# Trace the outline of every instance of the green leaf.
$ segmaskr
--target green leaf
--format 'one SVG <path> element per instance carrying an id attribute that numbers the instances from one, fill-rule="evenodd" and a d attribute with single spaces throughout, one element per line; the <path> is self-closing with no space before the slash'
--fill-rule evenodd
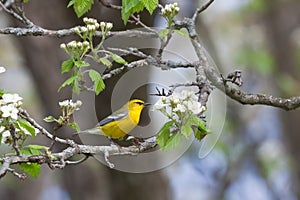
<path id="1" fill-rule="evenodd" d="M 66 125 L 74 129 L 75 130 L 77 131 L 75 132 L 80 132 L 80 129 L 77 123 L 75 122 L 71 122 Z"/>
<path id="2" fill-rule="evenodd" d="M 79 83 L 78 79 L 75 79 L 72 85 L 72 92 L 75 94 L 80 94 L 80 90 Z"/>
<path id="3" fill-rule="evenodd" d="M 0 90 L 0 97 L 4 96 L 2 95 L 5 94 L 5 90 L 1 89 Z"/>
<path id="4" fill-rule="evenodd" d="M 91 79 L 94 83 L 94 90 L 97 96 L 105 87 L 105 85 L 101 76 L 98 72 L 92 69 L 90 70 L 89 71 L 89 75 Z"/>
<path id="5" fill-rule="evenodd" d="M 146 8 L 149 12 L 151 15 L 156 8 L 157 8 L 158 4 L 158 0 L 141 0 L 141 1 Z"/>
<path id="6" fill-rule="evenodd" d="M 188 122 L 187 120 L 187 124 L 193 125 L 196 126 L 202 130 L 206 130 L 207 129 L 204 122 L 203 123 L 203 119 L 202 121 L 198 116 L 191 114 L 189 117 Z"/>
<path id="7" fill-rule="evenodd" d="M 35 130 L 33 126 L 27 121 L 24 119 L 18 119 L 17 122 L 19 123 L 20 127 L 21 127 L 28 131 L 31 135 L 33 138 L 35 135 Z"/>
<path id="8" fill-rule="evenodd" d="M 21 151 L 22 154 L 31 155 L 40 155 L 41 154 L 40 150 L 39 150 L 35 148 L 30 148 L 27 146 L 25 146 Z"/>
<path id="9" fill-rule="evenodd" d="M 124 64 L 123 65 L 128 63 L 120 56 L 111 52 L 109 52 L 110 55 L 112 59 L 116 62 L 120 64 Z"/>
<path id="10" fill-rule="evenodd" d="M 131 14 L 137 13 L 141 11 L 145 8 L 144 4 L 139 0 L 122 0 L 122 8 L 121 12 L 122 16 L 122 19 L 125 25 L 126 25 L 129 18 Z"/>
<path id="11" fill-rule="evenodd" d="M 58 91 L 59 91 L 63 88 L 74 83 L 77 78 L 77 77 L 78 76 L 74 75 L 69 78 L 63 83 L 62 84 L 59 88 Z"/>
<path id="12" fill-rule="evenodd" d="M 174 149 L 181 141 L 181 134 L 173 134 L 168 140 L 165 146 L 165 149 L 168 150 Z"/>
<path id="13" fill-rule="evenodd" d="M 158 133 L 156 137 L 156 141 L 160 148 L 161 149 L 163 149 L 165 147 L 168 140 L 170 136 L 170 130 L 171 126 L 176 122 L 172 120 L 173 121 L 169 121 L 163 125 L 163 126 Z"/>
<path id="14" fill-rule="evenodd" d="M 74 5 L 75 4 L 75 0 L 70 0 L 69 4 L 68 2 L 67 8 L 68 8 Z"/>
<path id="15" fill-rule="evenodd" d="M 40 164 L 35 163 L 31 163 L 27 162 L 29 163 L 22 163 L 19 165 L 20 169 L 24 171 L 26 173 L 30 175 L 35 178 L 37 178 L 40 173 L 41 169 L 41 168 Z"/>
<path id="16" fill-rule="evenodd" d="M 21 163 L 18 167 L 26 173 L 30 175 L 35 178 L 37 178 L 40 172 L 41 168 L 40 164 L 36 163 L 31 163 L 29 162 L 25 163 Z M 20 150 L 21 155 L 22 154 L 29 155 L 40 155 L 41 153 L 40 151 L 35 148 L 34 149 L 34 145 L 33 148 L 24 149 Z"/>
<path id="17" fill-rule="evenodd" d="M 77 68 L 86 67 L 90 66 L 91 65 L 87 62 L 80 60 L 79 61 L 75 61 L 74 64 Z"/>
<path id="18" fill-rule="evenodd" d="M 49 123 L 49 122 L 53 122 L 58 120 L 52 116 L 48 116 L 43 119 L 43 120 Z"/>
<path id="19" fill-rule="evenodd" d="M 94 0 L 73 0 L 75 1 L 73 5 L 74 10 L 78 18 L 85 14 L 86 13 L 90 10 L 94 2 Z"/>
<path id="20" fill-rule="evenodd" d="M 187 124 L 189 124 L 193 126 L 196 126 L 197 130 L 195 132 L 195 137 L 198 139 L 203 139 L 201 138 L 203 134 L 207 134 L 211 132 L 205 125 L 205 123 L 200 118 L 195 115 L 190 115 L 189 120 L 188 118 Z M 198 132 L 199 131 L 201 132 Z"/>
<path id="21" fill-rule="evenodd" d="M 181 125 L 180 132 L 180 133 L 186 137 L 187 138 L 190 136 L 193 131 L 192 127 L 189 125 L 183 125 L 182 127 Z"/>
<path id="22" fill-rule="evenodd" d="M 31 152 L 32 153 L 33 153 L 32 150 L 46 150 L 46 152 L 49 148 L 49 147 L 41 145 L 28 145 L 23 148 L 28 148 Z"/>
<path id="23" fill-rule="evenodd" d="M 107 58 L 103 57 L 99 59 L 101 63 L 102 63 L 109 68 L 113 67 L 112 66 L 112 64 Z"/>
<path id="24" fill-rule="evenodd" d="M 61 70 L 61 72 L 62 74 L 70 71 L 73 67 L 74 66 L 73 59 L 69 59 L 65 61 L 62 63 Z"/>
<path id="25" fill-rule="evenodd" d="M 140 0 L 122 0 L 122 11 L 126 12 L 127 13 L 134 9 L 134 8 L 140 4 Z"/>
<path id="26" fill-rule="evenodd" d="M 24 3 L 28 3 L 30 1 L 28 0 L 23 0 Z"/>
<path id="27" fill-rule="evenodd" d="M 170 30 L 168 29 L 164 29 L 160 31 L 159 32 L 159 37 L 163 40 L 165 40 L 166 36 L 169 34 Z"/>
<path id="28" fill-rule="evenodd" d="M 186 32 L 176 29 L 173 31 L 180 35 L 185 36 L 187 36 Z"/>
<path id="29" fill-rule="evenodd" d="M 195 131 L 194 135 L 197 140 L 200 141 L 202 140 L 203 136 L 203 134 L 206 134 L 204 133 L 202 133 L 200 129 L 199 131 L 198 127 Z"/>

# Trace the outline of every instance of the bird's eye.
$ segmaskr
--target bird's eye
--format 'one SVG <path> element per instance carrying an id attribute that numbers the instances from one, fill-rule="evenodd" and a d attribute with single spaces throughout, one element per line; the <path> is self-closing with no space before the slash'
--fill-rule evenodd
<path id="1" fill-rule="evenodd" d="M 141 102 L 134 102 L 139 105 L 143 105 L 145 103 Z"/>

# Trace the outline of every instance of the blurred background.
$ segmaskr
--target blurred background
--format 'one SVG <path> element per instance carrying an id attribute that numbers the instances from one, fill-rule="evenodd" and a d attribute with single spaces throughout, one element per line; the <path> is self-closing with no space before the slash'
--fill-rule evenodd
<path id="1" fill-rule="evenodd" d="M 280 199 L 293 200 L 300 199 L 300 110 L 286 112 L 275 108 L 263 106 L 244 106 L 228 99 L 225 123 L 222 133 L 216 145 L 208 155 L 200 159 L 199 154 L 200 143 L 195 141 L 186 153 L 171 165 L 159 171 L 141 174 L 133 174 L 112 170 L 90 158 L 80 166 L 68 166 L 62 170 L 50 170 L 47 166 L 43 166 L 41 175 L 36 179 L 31 178 L 21 181 L 9 174 L 0 181 L 0 198 L 10 200 L 20 199 L 43 200 L 53 199 L 60 200 L 93 199 L 110 200 L 165 199 L 213 200 L 226 199 L 230 200 L 249 199 L 267 200 Z M 242 70 L 244 83 L 242 89 L 250 92 L 271 94 L 275 96 L 289 97 L 299 95 L 300 87 L 300 0 L 234 0 L 216 1 L 199 17 L 197 25 L 200 38 L 220 71 L 226 75 L 236 69 Z M 24 99 L 24 106 L 36 120 L 50 130 L 53 128 L 42 121 L 45 116 L 59 114 L 58 101 L 72 97 L 67 90 L 57 93 L 57 89 L 66 77 L 60 74 L 60 64 L 67 57 L 59 48 L 60 43 L 70 41 L 72 37 L 59 38 L 51 37 L 17 37 L 13 35 L 0 35 L 0 65 L 6 67 L 7 71 L 0 75 L 0 87 L 20 94 Z M 25 11 L 29 19 L 44 28 L 55 29 L 67 28 L 80 24 L 73 11 L 66 8 L 68 1 L 54 0 L 31 0 L 25 6 Z M 118 12 L 106 9 L 96 1 L 93 9 L 87 16 L 96 18 L 100 21 L 113 21 L 115 31 L 124 29 Z M 195 8 L 204 3 L 202 0 L 178 1 L 181 9 L 178 19 L 192 16 Z M 110 92 L 119 77 L 108 82 L 106 91 L 98 101 L 107 108 L 101 108 L 104 116 L 110 113 Z M 151 16 L 143 12 L 142 19 L 148 26 L 165 26 L 159 16 Z M 20 25 L 3 11 L 0 14 L 0 27 Z M 39 136 L 34 140 L 41 144 L 50 144 Z M 8 148 L 1 145 L 0 151 L 4 152 Z"/>

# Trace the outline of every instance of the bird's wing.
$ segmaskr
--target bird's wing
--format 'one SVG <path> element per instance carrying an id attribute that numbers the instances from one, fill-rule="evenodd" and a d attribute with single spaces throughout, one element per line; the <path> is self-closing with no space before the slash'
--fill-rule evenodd
<path id="1" fill-rule="evenodd" d="M 115 112 L 111 115 L 105 118 L 99 122 L 96 126 L 100 126 L 104 125 L 113 121 L 120 120 L 127 116 L 128 115 L 128 111 L 124 110 L 126 111 L 119 112 Z"/>

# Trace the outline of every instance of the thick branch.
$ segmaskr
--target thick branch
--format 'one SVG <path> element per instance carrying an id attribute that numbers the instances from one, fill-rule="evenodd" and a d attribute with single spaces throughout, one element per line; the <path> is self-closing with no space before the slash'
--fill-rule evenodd
<path id="1" fill-rule="evenodd" d="M 215 86 L 222 91 L 228 96 L 234 100 L 238 101 L 242 104 L 257 105 L 255 104 L 266 105 L 276 107 L 286 110 L 292 110 L 296 109 L 300 107 L 300 96 L 288 98 L 275 97 L 271 95 L 261 94 L 254 94 L 245 92 L 228 84 L 224 82 L 221 76 L 211 67 L 205 69 L 205 72 L 208 78 L 213 84 Z"/>
<path id="2" fill-rule="evenodd" d="M 69 164 L 74 164 L 74 162 L 67 161 L 73 156 L 79 154 L 103 154 L 107 160 L 110 167 L 113 167 L 112 163 L 109 162 L 108 159 L 109 156 L 123 155 L 136 155 L 140 153 L 155 147 L 157 145 L 155 141 L 147 140 L 147 141 L 140 143 L 139 146 L 120 147 L 115 145 L 105 146 L 77 145 L 73 147 L 68 147 L 62 151 L 57 153 L 53 153 L 50 155 L 46 154 L 42 155 L 23 155 L 25 154 L 19 155 L 7 156 L 0 159 L 2 165 L 0 169 L 0 178 L 4 176 L 8 171 L 13 171 L 9 166 L 22 163 L 28 163 L 48 164 L 52 168 L 63 168 Z"/>

